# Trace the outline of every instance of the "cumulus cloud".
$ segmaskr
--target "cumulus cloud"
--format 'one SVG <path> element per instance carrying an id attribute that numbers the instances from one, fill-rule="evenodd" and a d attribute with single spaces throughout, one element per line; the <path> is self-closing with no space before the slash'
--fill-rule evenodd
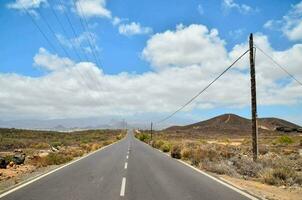
<path id="1" fill-rule="evenodd" d="M 133 23 L 125 24 L 120 24 L 118 29 L 120 34 L 129 36 L 134 35 L 150 34 L 152 32 L 152 28 L 148 27 L 144 27 L 139 24 L 141 23 L 131 22 Z"/>
<path id="2" fill-rule="evenodd" d="M 77 13 L 81 16 L 90 17 L 100 17 L 111 18 L 111 12 L 106 7 L 106 0 L 77 0 L 75 5 Z"/>
<path id="3" fill-rule="evenodd" d="M 169 30 L 163 33 L 159 33 L 152 36 L 150 40 L 149 39 L 146 46 L 144 49 L 142 54 L 145 59 L 150 62 L 152 66 L 156 69 L 160 69 L 172 67 L 186 67 L 189 65 L 197 64 L 202 66 L 211 65 L 215 65 L 215 68 L 219 68 L 226 63 L 224 60 L 226 56 L 226 50 L 224 46 L 224 41 L 219 38 L 217 29 L 208 30 L 207 26 L 201 25 L 192 25 L 185 27 L 180 23 L 175 31 Z"/>
<path id="4" fill-rule="evenodd" d="M 32 9 L 39 8 L 42 4 L 46 4 L 47 2 L 47 0 L 17 0 L 13 2 L 8 4 L 7 5 L 8 8 L 20 10 L 27 9 Z"/>
<path id="5" fill-rule="evenodd" d="M 46 49 L 42 48 L 40 48 L 38 54 L 37 53 L 34 57 L 34 64 L 39 67 L 47 70 L 52 71 L 58 70 L 73 66 L 74 64 L 75 63 L 71 60 L 67 58 L 61 58 L 57 55 L 50 54 Z"/>
<path id="6" fill-rule="evenodd" d="M 0 115 L 4 118 L 24 117 L 39 118 L 74 118 L 100 116 L 155 116 L 159 117 L 175 110 L 204 87 L 240 54 L 247 49 L 247 42 L 237 45 L 230 51 L 226 50 L 224 41 L 220 38 L 217 29 L 209 30 L 205 25 L 194 25 L 186 26 L 180 25 L 175 29 L 156 34 L 150 38 L 143 52 L 144 56 L 157 70 L 138 74 L 124 72 L 112 75 L 105 74 L 92 63 L 77 63 L 71 60 L 54 55 L 41 48 L 34 59 L 35 65 L 50 71 L 41 77 L 31 77 L 14 74 L 0 74 Z M 250 105 L 250 79 L 248 71 L 248 57 L 244 57 L 242 61 L 235 66 L 233 70 L 229 71 L 208 90 L 185 110 L 189 111 L 195 109 L 207 109 L 221 107 L 242 107 Z M 285 105 L 301 103 L 302 97 L 302 87 L 286 77 L 283 72 L 272 66 L 268 59 L 257 53 L 256 62 L 258 98 L 259 105 Z M 301 80 L 302 73 L 298 65 L 301 61 L 302 45 L 298 44 L 284 51 L 277 51 L 272 48 L 266 36 L 258 33 L 255 37 L 256 44 L 270 54 L 288 70 Z"/>
<path id="7" fill-rule="evenodd" d="M 224 9 L 228 11 L 234 9 L 238 11 L 243 14 L 247 14 L 252 12 L 257 10 L 255 8 L 254 10 L 251 6 L 244 4 L 239 4 L 237 3 L 233 0 L 223 0 L 223 1 L 222 5 Z"/>
<path id="8" fill-rule="evenodd" d="M 292 6 L 291 10 L 279 20 L 270 20 L 265 23 L 263 27 L 274 30 L 278 30 L 282 31 L 285 36 L 290 40 L 295 41 L 302 40 L 302 0 L 301 2 L 297 4 Z"/>

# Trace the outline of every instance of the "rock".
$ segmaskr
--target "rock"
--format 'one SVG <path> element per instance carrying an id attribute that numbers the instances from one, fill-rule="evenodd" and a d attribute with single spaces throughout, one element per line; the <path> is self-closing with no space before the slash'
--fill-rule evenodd
<path id="1" fill-rule="evenodd" d="M 302 149 L 299 149 L 298 151 L 300 156 L 302 156 Z"/>
<path id="2" fill-rule="evenodd" d="M 10 162 L 9 162 L 8 166 L 11 167 L 15 166 L 14 165 L 14 162 L 12 161 Z"/>
<path id="3" fill-rule="evenodd" d="M 43 153 L 39 153 L 38 156 L 44 158 L 42 157 L 46 157 L 50 154 L 47 152 L 41 152 Z"/>
<path id="4" fill-rule="evenodd" d="M 8 162 L 2 157 L 0 157 L 0 168 L 2 169 L 6 169 L 6 167 L 8 164 Z"/>
<path id="5" fill-rule="evenodd" d="M 22 149 L 15 149 L 14 152 L 17 153 L 23 153 Z"/>
<path id="6" fill-rule="evenodd" d="M 52 146 L 51 149 L 53 152 L 57 152 L 60 151 L 56 148 Z"/>
<path id="7" fill-rule="evenodd" d="M 18 154 L 14 155 L 14 157 L 12 159 L 13 163 L 17 164 L 18 165 L 23 164 L 25 160 L 25 154 Z"/>

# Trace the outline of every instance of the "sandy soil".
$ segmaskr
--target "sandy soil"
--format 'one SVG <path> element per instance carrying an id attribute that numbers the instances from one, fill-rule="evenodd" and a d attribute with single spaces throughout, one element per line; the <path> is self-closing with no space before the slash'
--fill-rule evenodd
<path id="1" fill-rule="evenodd" d="M 221 175 L 220 178 L 221 178 L 225 181 L 237 187 L 250 192 L 255 195 L 264 199 L 273 200 L 298 200 L 302 199 L 302 188 L 300 187 L 292 188 L 280 187 L 272 186 L 249 180 L 245 180 L 231 177 L 225 175 Z"/>

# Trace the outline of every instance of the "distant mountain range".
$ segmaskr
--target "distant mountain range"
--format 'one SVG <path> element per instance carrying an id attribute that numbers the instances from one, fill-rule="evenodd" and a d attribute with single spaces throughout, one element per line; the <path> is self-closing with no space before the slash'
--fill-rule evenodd
<path id="1" fill-rule="evenodd" d="M 164 130 L 167 131 L 182 131 L 194 133 L 198 133 L 229 134 L 244 134 L 251 133 L 251 120 L 242 117 L 234 114 L 224 114 L 207 120 L 192 124 L 183 126 L 173 126 Z M 290 132 L 297 132 L 302 130 L 300 126 L 282 119 L 274 118 L 258 118 L 258 125 L 259 129 L 263 132 L 271 132 L 275 131 Z"/>

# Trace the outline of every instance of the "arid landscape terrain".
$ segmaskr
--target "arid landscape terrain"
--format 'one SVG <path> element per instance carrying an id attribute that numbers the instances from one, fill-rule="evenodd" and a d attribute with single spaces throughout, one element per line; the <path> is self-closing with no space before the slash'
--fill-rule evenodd
<path id="1" fill-rule="evenodd" d="M 259 132 L 259 157 L 257 162 L 252 161 L 251 128 L 251 121 L 236 115 L 230 114 L 226 114 L 208 120 L 185 126 L 175 126 L 159 131 L 153 132 L 152 142 L 150 136 L 150 131 L 137 131 L 136 136 L 139 139 L 166 153 L 169 153 L 173 158 L 180 159 L 200 169 L 204 170 L 222 178 L 224 180 L 264 198 L 271 199 L 299 199 L 302 194 L 301 186 L 302 184 L 302 138 L 301 127 L 297 125 L 281 119 L 273 118 L 261 118 L 258 120 Z"/>
<path id="2" fill-rule="evenodd" d="M 0 128 L 0 191 L 4 190 L 20 182 L 29 178 L 46 172 L 68 162 L 113 143 L 123 138 L 126 133 L 122 130 L 92 130 L 73 132 L 36 131 L 32 130 L 10 129 Z"/>

